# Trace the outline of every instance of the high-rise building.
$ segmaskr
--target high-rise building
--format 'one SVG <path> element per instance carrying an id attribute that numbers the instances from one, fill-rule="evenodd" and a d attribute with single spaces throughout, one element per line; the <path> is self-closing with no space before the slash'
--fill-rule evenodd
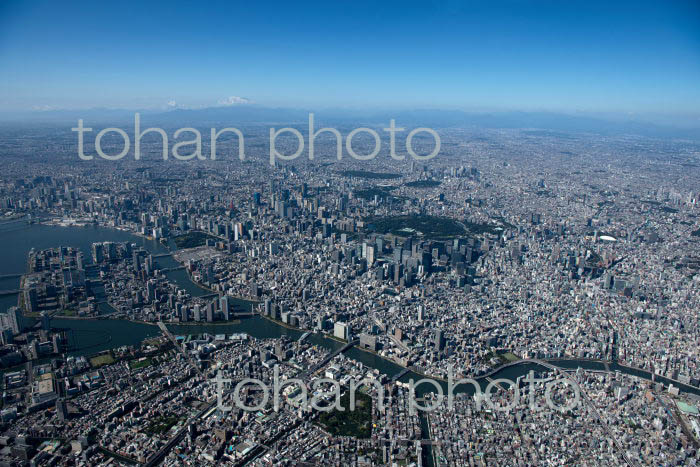
<path id="1" fill-rule="evenodd" d="M 41 312 L 41 317 L 42 329 L 48 331 L 51 329 L 50 324 L 50 315 L 45 311 Z"/>
<path id="2" fill-rule="evenodd" d="M 223 320 L 228 321 L 230 318 L 230 310 L 231 306 L 230 302 L 230 298 L 228 295 L 224 294 L 220 299 L 220 309 L 222 313 L 223 319 Z"/>
<path id="3" fill-rule="evenodd" d="M 431 253 L 426 252 L 422 252 L 421 255 L 421 265 L 423 265 L 424 269 L 427 273 L 431 271 L 432 261 L 433 258 Z"/>
<path id="4" fill-rule="evenodd" d="M 440 351 L 445 347 L 445 339 L 442 330 L 439 329 L 435 331 L 434 342 L 435 348 Z"/>
<path id="5" fill-rule="evenodd" d="M 105 242 L 104 245 L 104 249 L 107 257 L 109 261 L 116 261 L 118 258 L 117 245 L 113 242 Z"/>
<path id="6" fill-rule="evenodd" d="M 92 246 L 92 251 L 93 261 L 96 263 L 100 263 L 104 261 L 104 248 L 102 243 L 93 243 Z"/>
<path id="7" fill-rule="evenodd" d="M 60 421 L 65 421 L 68 417 L 67 403 L 66 403 L 65 399 L 61 398 L 59 398 L 56 402 L 56 412 L 57 416 Z"/>
<path id="8" fill-rule="evenodd" d="M 371 349 L 369 350 L 376 351 L 377 349 L 377 342 L 376 337 L 364 333 L 360 335 L 360 346 L 364 348 Z"/>
<path id="9" fill-rule="evenodd" d="M 134 272 L 138 272 L 139 271 L 141 266 L 140 259 L 141 259 L 139 254 L 138 251 L 134 251 L 132 255 L 132 264 Z"/>
<path id="10" fill-rule="evenodd" d="M 404 272 L 403 269 L 403 265 L 397 263 L 394 267 L 394 283 L 398 284 L 400 281 L 402 277 Z"/>
<path id="11" fill-rule="evenodd" d="M 206 311 L 206 321 L 209 322 L 213 322 L 214 320 L 215 302 L 213 301 L 209 303 L 208 303 Z"/>
<path id="12" fill-rule="evenodd" d="M 375 246 L 370 245 L 366 245 L 366 257 L 368 266 L 370 266 L 374 264 L 375 258 Z"/>
<path id="13" fill-rule="evenodd" d="M 275 355 L 279 361 L 281 361 L 285 360 L 285 353 L 286 355 L 284 342 L 280 339 L 276 341 L 275 348 Z"/>
<path id="14" fill-rule="evenodd" d="M 32 287 L 33 288 L 26 289 L 24 293 L 24 305 L 27 312 L 36 312 L 38 309 L 38 294 L 36 288 Z"/>
<path id="15" fill-rule="evenodd" d="M 7 328 L 2 328 L 2 330 L 0 333 L 0 342 L 4 345 L 8 345 L 14 343 L 13 332 L 11 329 Z M 3 315 L 5 314 L 1 315 L 0 316 L 5 316 Z"/>
<path id="16" fill-rule="evenodd" d="M 61 353 L 62 349 L 62 341 L 61 334 L 57 333 L 53 335 L 52 341 L 53 349 L 53 353 L 57 354 Z"/>
<path id="17" fill-rule="evenodd" d="M 155 298 L 155 282 L 151 280 L 150 279 L 147 283 L 147 294 L 149 302 L 154 300 Z"/>
<path id="18" fill-rule="evenodd" d="M 334 336 L 341 339 L 348 341 L 350 340 L 350 332 L 348 324 L 343 322 L 336 322 L 334 325 Z"/>
<path id="19" fill-rule="evenodd" d="M 613 275 L 608 273 L 604 277 L 604 285 L 606 289 L 612 289 L 613 287 L 614 278 Z"/>

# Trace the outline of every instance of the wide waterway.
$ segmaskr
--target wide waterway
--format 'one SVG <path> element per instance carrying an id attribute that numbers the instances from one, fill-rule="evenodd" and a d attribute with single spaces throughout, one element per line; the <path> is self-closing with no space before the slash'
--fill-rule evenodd
<path id="1" fill-rule="evenodd" d="M 33 248 L 37 250 L 62 246 L 78 247 L 84 252 L 86 260 L 91 258 L 91 243 L 109 241 L 135 243 L 155 255 L 169 253 L 169 248 L 156 241 L 115 229 L 91 226 L 71 226 L 67 227 L 17 223 L 14 227 L 0 226 L 0 276 L 25 272 L 28 252 Z M 56 318 L 51 321 L 52 327 L 70 330 L 72 343 L 75 349 L 71 355 L 91 355 L 101 351 L 126 345 L 138 346 L 144 339 L 160 335 L 157 326 L 117 319 L 72 319 Z M 305 331 L 285 327 L 256 315 L 232 324 L 168 325 L 174 334 L 228 334 L 244 332 L 256 338 L 274 338 L 285 335 L 296 341 Z M 397 375 L 403 368 L 374 354 L 354 348 L 344 354 L 349 357 L 390 376 Z M 194 284 L 184 270 L 169 272 L 167 277 L 194 296 L 206 295 L 210 292 Z M 504 368 L 490 377 L 514 380 L 531 370 L 542 371 L 542 367 L 529 362 Z M 555 363 L 562 368 L 604 370 L 603 363 L 584 360 L 562 360 Z M 311 334 L 307 341 L 333 351 L 343 346 L 342 343 L 318 334 Z M 610 369 L 648 379 L 652 376 L 647 372 L 631 369 L 612 363 Z M 19 277 L 0 279 L 0 290 L 15 289 L 19 287 Z M 17 295 L 0 297 L 0 310 L 4 311 L 17 304 Z M 155 259 L 161 268 L 172 268 L 180 265 L 170 256 Z M 400 379 L 405 382 L 421 379 L 420 375 L 409 371 Z M 434 388 L 429 385 L 420 385 L 416 391 L 419 395 Z M 681 385 L 682 390 L 700 395 L 699 389 Z M 472 393 L 472 386 L 459 386 L 457 392 L 467 391 Z M 657 377 L 658 382 L 670 383 L 665 378 Z M 481 379 L 481 384 L 484 388 L 488 381 Z M 239 306 L 246 306 L 245 301 L 238 301 Z M 441 383 L 445 391 L 447 384 Z"/>

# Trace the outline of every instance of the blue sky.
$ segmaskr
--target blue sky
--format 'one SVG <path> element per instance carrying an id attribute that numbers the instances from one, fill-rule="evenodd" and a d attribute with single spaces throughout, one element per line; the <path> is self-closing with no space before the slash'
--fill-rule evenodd
<path id="1" fill-rule="evenodd" d="M 541 110 L 636 113 L 699 114 L 700 106 L 700 1 L 625 1 L 482 1 L 468 2 L 400 2 L 396 3 L 352 2 L 284 3 L 250 2 L 162 2 L 146 6 L 122 1 L 112 7 L 100 2 L 0 2 L 0 111 L 40 108 L 164 108 L 170 104 L 187 107 L 212 106 L 230 96 L 241 96 L 263 105 L 275 106 L 376 108 L 387 107 L 425 107 L 476 110 Z"/>

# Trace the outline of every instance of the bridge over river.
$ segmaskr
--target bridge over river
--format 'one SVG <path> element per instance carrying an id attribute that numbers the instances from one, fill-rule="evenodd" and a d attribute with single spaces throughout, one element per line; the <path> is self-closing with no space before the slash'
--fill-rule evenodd
<path id="1" fill-rule="evenodd" d="M 13 273 L 11 274 L 6 274 L 0 275 L 0 280 L 4 279 L 17 278 L 18 278 L 24 275 L 23 273 Z"/>

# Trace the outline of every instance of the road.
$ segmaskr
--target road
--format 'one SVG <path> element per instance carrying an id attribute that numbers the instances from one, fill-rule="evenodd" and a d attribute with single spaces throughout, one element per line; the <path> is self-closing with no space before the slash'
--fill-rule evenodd
<path id="1" fill-rule="evenodd" d="M 560 368 L 549 363 L 538 359 L 524 359 L 519 362 L 523 362 L 536 363 L 555 372 L 573 383 L 588 407 L 597 419 L 605 431 L 608 439 L 612 441 L 616 448 L 623 457 L 626 463 L 631 466 L 636 466 L 636 464 L 631 460 L 615 435 L 612 431 L 607 421 L 603 419 L 597 408 L 586 392 L 580 385 L 574 374 L 569 374 Z"/>
<path id="2" fill-rule="evenodd" d="M 178 351 L 187 359 L 191 367 L 206 381 L 207 379 L 206 375 L 202 371 L 199 366 L 194 360 L 190 354 L 184 351 L 177 341 L 176 337 L 172 335 L 163 322 L 159 320 L 158 326 L 168 339 L 172 342 L 176 349 Z"/>
<path id="3" fill-rule="evenodd" d="M 329 362 L 338 355 L 345 352 L 351 348 L 359 343 L 359 340 L 353 340 L 341 348 L 332 353 L 325 358 L 321 361 L 309 369 L 304 371 L 305 372 L 300 373 L 299 378 L 304 379 L 311 375 L 327 364 Z"/>

